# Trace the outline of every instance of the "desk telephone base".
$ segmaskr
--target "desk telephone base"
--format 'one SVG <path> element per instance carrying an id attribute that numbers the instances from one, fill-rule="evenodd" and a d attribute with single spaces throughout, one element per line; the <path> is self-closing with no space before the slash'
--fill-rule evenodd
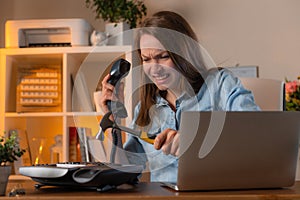
<path id="1" fill-rule="evenodd" d="M 42 164 L 30 166 L 26 166 L 20 167 L 19 171 L 23 175 L 30 177 L 35 181 L 40 183 L 36 185 L 36 188 L 39 188 L 43 186 L 55 186 L 78 187 L 82 188 L 95 189 L 98 191 L 103 191 L 114 188 L 120 185 L 125 184 L 136 184 L 138 180 L 137 178 L 142 172 L 144 166 L 136 165 L 125 165 L 106 163 L 98 162 L 96 163 L 68 163 L 46 164 Z"/>

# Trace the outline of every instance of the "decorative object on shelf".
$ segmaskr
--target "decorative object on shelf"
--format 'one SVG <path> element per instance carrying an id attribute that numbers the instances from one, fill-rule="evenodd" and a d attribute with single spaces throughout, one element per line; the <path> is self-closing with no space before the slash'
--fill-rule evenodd
<path id="1" fill-rule="evenodd" d="M 286 93 L 286 110 L 289 111 L 300 111 L 300 77 L 299 75 L 298 80 L 290 81 L 286 79 L 285 87 Z"/>
<path id="2" fill-rule="evenodd" d="M 4 136 L 0 137 L 0 196 L 1 196 L 5 195 L 8 178 L 11 173 L 11 166 L 10 164 L 17 160 L 25 153 L 25 149 L 21 149 L 19 143 L 19 141 L 16 134 L 13 132 L 12 134 L 7 137 Z"/>
<path id="3" fill-rule="evenodd" d="M 105 26 L 105 32 L 106 32 L 108 36 L 108 40 L 107 44 L 110 45 L 130 45 L 131 43 L 132 38 L 131 40 L 130 34 L 128 30 L 130 29 L 128 24 L 124 22 L 121 22 L 117 23 L 117 25 L 114 23 L 106 23 Z"/>
<path id="4" fill-rule="evenodd" d="M 26 67 L 26 66 L 18 68 L 17 91 L 16 99 L 17 105 L 17 112 L 45 111 L 57 112 L 61 111 L 61 66 L 53 66 L 30 66 Z"/>
<path id="5" fill-rule="evenodd" d="M 62 147 L 62 135 L 61 134 L 57 135 L 56 135 L 54 139 L 56 143 L 51 146 L 50 147 L 50 159 L 51 163 L 56 163 L 63 162 Z"/>
<path id="6" fill-rule="evenodd" d="M 94 46 L 102 46 L 107 44 L 108 40 L 107 41 L 108 35 L 108 34 L 104 32 L 101 32 L 94 30 L 91 35 L 90 37 L 90 41 L 93 47 Z"/>
<path id="7" fill-rule="evenodd" d="M 87 8 L 92 8 L 96 15 L 96 20 L 101 18 L 105 21 L 108 22 L 105 28 L 105 32 L 109 34 L 110 37 L 113 37 L 131 28 L 136 28 L 139 23 L 141 23 L 142 18 L 147 14 L 147 9 L 143 1 L 144 0 L 109 0 L 111 1 L 103 0 L 87 0 L 85 1 Z M 112 45 L 121 45 L 126 44 L 120 39 L 114 39 L 117 41 L 109 41 L 108 43 Z"/>
<path id="8" fill-rule="evenodd" d="M 45 155 L 45 154 L 47 150 L 46 148 L 48 141 L 47 143 L 47 138 L 43 137 L 33 137 L 31 140 L 30 144 L 31 156 L 33 164 L 35 165 L 48 163 L 47 159 Z"/>

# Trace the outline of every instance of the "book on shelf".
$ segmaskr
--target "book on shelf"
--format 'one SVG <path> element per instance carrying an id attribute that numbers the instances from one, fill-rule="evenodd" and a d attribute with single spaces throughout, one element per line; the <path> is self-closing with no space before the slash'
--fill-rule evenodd
<path id="1" fill-rule="evenodd" d="M 80 147 L 79 140 L 78 136 L 77 129 L 76 127 L 70 127 L 68 128 L 69 140 L 69 151 L 68 149 L 69 155 L 69 161 L 72 162 L 80 162 L 81 160 Z"/>
<path id="2" fill-rule="evenodd" d="M 11 129 L 13 130 L 9 130 L 9 135 L 13 134 L 11 133 L 16 133 L 17 136 L 19 141 L 20 147 L 21 149 L 25 149 L 26 150 L 22 157 L 18 158 L 18 160 L 13 163 L 14 165 L 14 172 L 15 174 L 19 174 L 19 167 L 24 166 L 28 166 L 32 165 L 31 153 L 30 151 L 28 137 L 26 130 L 18 129 Z"/>
<path id="3" fill-rule="evenodd" d="M 89 144 L 88 140 L 92 138 L 92 133 L 91 128 L 85 127 L 75 127 L 71 126 L 70 128 L 69 126 L 69 161 L 72 162 L 90 162 L 92 161 L 91 156 L 89 150 Z"/>
<path id="4" fill-rule="evenodd" d="M 91 128 L 83 127 L 77 127 L 77 131 L 79 140 L 80 147 L 81 159 L 82 162 L 91 162 L 91 157 L 89 152 L 88 141 L 92 136 Z"/>

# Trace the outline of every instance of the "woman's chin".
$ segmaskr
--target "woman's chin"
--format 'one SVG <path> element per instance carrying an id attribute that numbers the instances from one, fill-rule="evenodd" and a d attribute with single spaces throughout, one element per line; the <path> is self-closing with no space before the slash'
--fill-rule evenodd
<path id="1" fill-rule="evenodd" d="M 159 90 L 163 91 L 168 89 L 169 88 L 165 85 L 160 85 L 156 84 L 156 86 L 157 86 Z"/>

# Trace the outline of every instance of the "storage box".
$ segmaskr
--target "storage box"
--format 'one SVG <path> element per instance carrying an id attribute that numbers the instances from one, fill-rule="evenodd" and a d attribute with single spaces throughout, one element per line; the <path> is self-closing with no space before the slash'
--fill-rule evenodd
<path id="1" fill-rule="evenodd" d="M 19 67 L 18 70 L 16 103 L 17 101 L 17 112 L 42 112 L 46 111 L 51 112 L 60 112 L 61 110 L 62 95 L 61 80 L 61 66 L 55 66 L 37 66 L 33 67 L 31 66 Z"/>

